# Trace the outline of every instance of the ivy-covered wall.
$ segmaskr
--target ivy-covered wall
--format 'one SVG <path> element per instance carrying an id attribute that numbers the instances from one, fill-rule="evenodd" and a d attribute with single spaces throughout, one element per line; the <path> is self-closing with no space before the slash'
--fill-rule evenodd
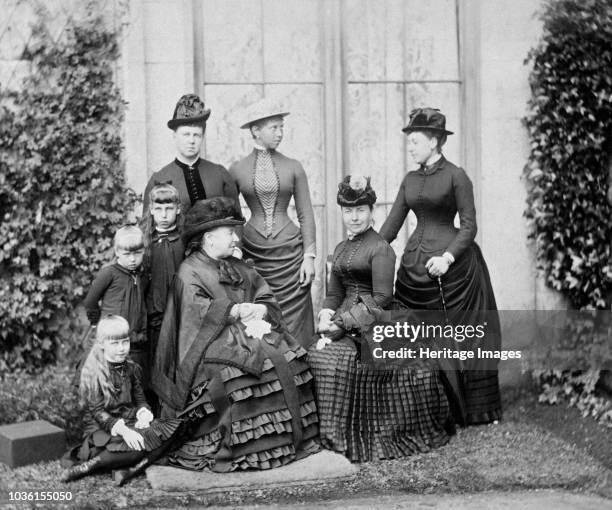
<path id="1" fill-rule="evenodd" d="M 0 95 L 0 174 L 0 237 L 4 240 L 0 248 L 0 372 L 17 368 L 34 369 L 53 361 L 62 343 L 77 343 L 78 319 L 76 310 L 94 274 L 102 264 L 110 261 L 109 250 L 115 229 L 131 214 L 136 196 L 126 188 L 122 149 L 122 124 L 125 106 L 113 79 L 119 52 L 119 27 L 108 23 L 94 11 L 82 19 L 67 17 L 59 38 L 48 28 L 49 10 L 39 6 L 35 11 L 34 23 L 20 59 L 28 64 L 11 88 L 3 88 Z"/>
<path id="2" fill-rule="evenodd" d="M 612 286 L 611 246 L 612 238 L 612 208 L 608 200 L 610 141 L 612 133 L 612 4 L 607 0 L 549 0 L 543 13 L 544 31 L 542 39 L 528 56 L 533 68 L 530 78 L 532 97 L 529 103 L 530 110 L 526 120 L 530 138 L 530 156 L 526 169 L 529 185 L 528 217 L 531 221 L 532 235 L 536 241 L 538 265 L 544 270 L 548 285 L 567 295 L 575 308 L 609 309 Z"/>

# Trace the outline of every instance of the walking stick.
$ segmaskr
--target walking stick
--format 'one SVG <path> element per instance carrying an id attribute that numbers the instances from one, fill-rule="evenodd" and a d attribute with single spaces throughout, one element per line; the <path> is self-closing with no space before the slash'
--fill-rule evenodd
<path id="1" fill-rule="evenodd" d="M 441 276 L 438 276 L 437 279 L 440 296 L 442 305 L 442 308 L 444 312 L 445 320 L 446 324 L 448 324 L 449 320 L 447 312 L 446 304 L 443 287 L 442 284 Z"/>

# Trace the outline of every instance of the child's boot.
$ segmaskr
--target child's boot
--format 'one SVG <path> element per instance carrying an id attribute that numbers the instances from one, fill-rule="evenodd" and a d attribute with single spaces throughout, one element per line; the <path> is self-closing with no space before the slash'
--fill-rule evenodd
<path id="1" fill-rule="evenodd" d="M 144 458 L 135 465 L 129 469 L 121 470 L 116 473 L 115 479 L 117 486 L 123 486 L 130 480 L 146 470 L 147 467 L 151 464 L 151 460 L 148 458 Z"/>
<path id="2" fill-rule="evenodd" d="M 64 472 L 61 478 L 61 482 L 69 482 L 77 480 L 86 476 L 92 473 L 101 467 L 102 463 L 102 460 L 100 456 L 97 456 L 89 460 L 64 471 Z"/>

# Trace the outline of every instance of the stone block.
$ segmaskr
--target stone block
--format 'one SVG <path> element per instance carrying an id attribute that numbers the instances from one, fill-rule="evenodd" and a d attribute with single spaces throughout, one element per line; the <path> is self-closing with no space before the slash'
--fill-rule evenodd
<path id="1" fill-rule="evenodd" d="M 329 451 L 322 451 L 304 459 L 294 462 L 282 467 L 266 470 L 238 471 L 227 473 L 214 473 L 210 471 L 190 471 L 169 466 L 152 466 L 146 470 L 147 479 L 153 489 L 170 492 L 197 491 L 210 493 L 271 488 L 281 486 L 307 485 L 324 481 L 347 478 L 357 473 L 358 467 L 343 456 Z"/>
<path id="2" fill-rule="evenodd" d="M 0 426 L 0 461 L 12 468 L 38 462 L 58 459 L 66 451 L 65 431 L 44 420 L 31 421 Z"/>

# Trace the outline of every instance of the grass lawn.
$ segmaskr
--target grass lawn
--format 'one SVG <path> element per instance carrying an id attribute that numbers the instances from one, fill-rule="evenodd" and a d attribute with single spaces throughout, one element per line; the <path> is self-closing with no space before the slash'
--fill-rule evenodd
<path id="1" fill-rule="evenodd" d="M 323 481 L 314 485 L 209 495 L 194 493 L 176 495 L 155 493 L 141 476 L 123 489 L 115 488 L 108 475 L 98 475 L 65 486 L 56 482 L 61 470 L 58 462 L 43 463 L 12 470 L 0 464 L 0 493 L 4 498 L 9 490 L 70 490 L 73 494 L 73 507 L 102 509 L 144 507 L 148 508 L 216 504 L 222 505 L 279 503 L 320 500 L 343 497 L 396 493 L 458 493 L 497 490 L 503 491 L 550 488 L 597 493 L 612 499 L 612 429 L 604 428 L 589 418 L 582 418 L 576 409 L 567 409 L 564 405 L 550 406 L 537 404 L 537 397 L 529 390 L 505 392 L 505 418 L 500 424 L 461 429 L 447 445 L 431 453 L 398 460 L 361 464 L 359 473 L 349 481 Z"/>

